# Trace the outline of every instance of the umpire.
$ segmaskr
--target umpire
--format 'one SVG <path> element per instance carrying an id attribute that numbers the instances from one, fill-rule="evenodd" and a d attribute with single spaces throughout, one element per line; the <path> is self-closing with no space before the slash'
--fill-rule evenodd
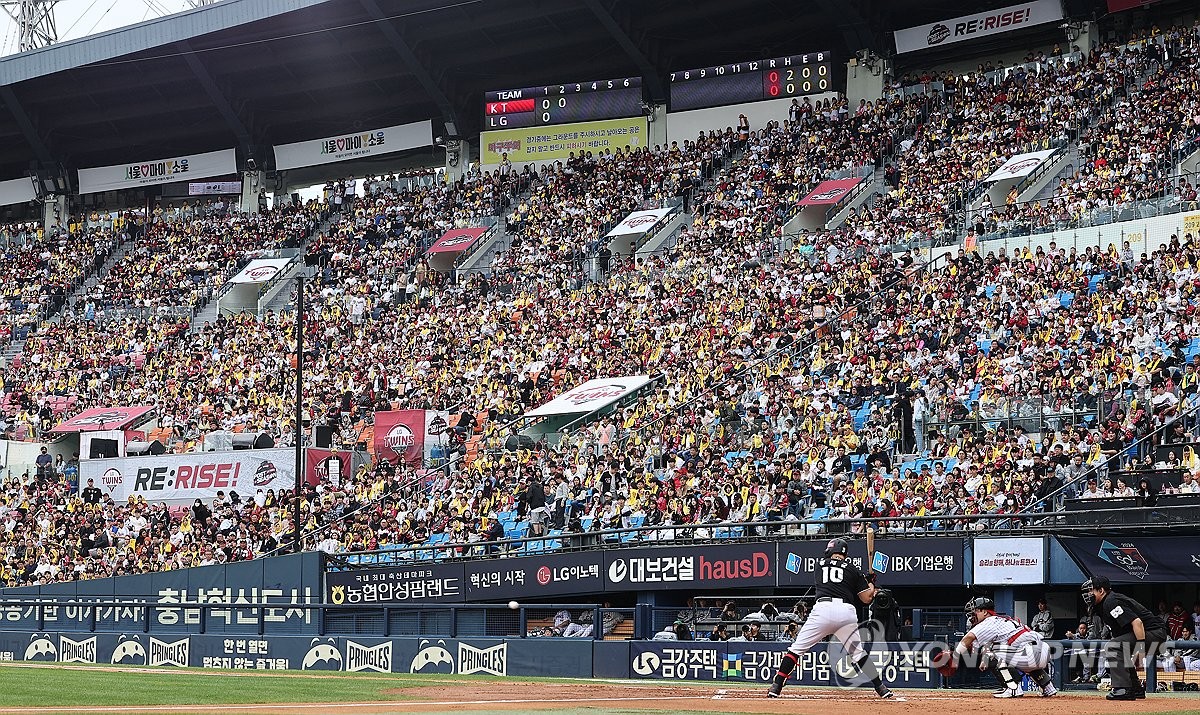
<path id="1" fill-rule="evenodd" d="M 1146 607 L 1129 597 L 1112 591 L 1110 579 L 1098 575 L 1082 584 L 1082 598 L 1088 606 L 1112 632 L 1104 653 L 1112 687 L 1105 699 L 1124 701 L 1146 698 L 1146 690 L 1137 675 L 1136 667 L 1139 658 L 1143 658 L 1149 669 L 1154 667 L 1157 650 L 1169 639 L 1165 623 Z"/>

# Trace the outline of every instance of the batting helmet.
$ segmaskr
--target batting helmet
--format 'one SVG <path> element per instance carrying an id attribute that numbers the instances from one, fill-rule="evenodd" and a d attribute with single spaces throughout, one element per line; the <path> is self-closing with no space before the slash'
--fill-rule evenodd
<path id="1" fill-rule="evenodd" d="M 839 538 L 834 538 L 828 542 L 824 552 L 825 556 L 829 557 L 835 554 L 840 554 L 844 556 L 848 553 L 848 543 L 845 539 Z"/>

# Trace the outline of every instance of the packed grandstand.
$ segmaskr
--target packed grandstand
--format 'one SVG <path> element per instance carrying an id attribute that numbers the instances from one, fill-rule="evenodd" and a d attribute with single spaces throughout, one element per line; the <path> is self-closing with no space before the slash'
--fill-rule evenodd
<path id="1" fill-rule="evenodd" d="M 303 547 L 340 553 L 449 543 L 464 552 L 507 538 L 637 528 L 638 539 L 716 538 L 730 533 L 849 518 L 879 519 L 891 531 L 1001 529 L 1062 508 L 1063 501 L 1199 493 L 1200 461 L 1190 450 L 1170 457 L 1184 474 L 1178 484 L 1127 483 L 1111 475 L 1156 458 L 1150 446 L 1195 438 L 1200 388 L 1200 235 L 1178 234 L 1142 254 L 1118 242 L 1081 249 L 987 241 L 1100 225 L 1170 210 L 1196 209 L 1196 179 L 1176 169 L 1200 138 L 1200 23 L 1140 33 L 1089 50 L 1030 55 L 1023 64 L 899 79 L 874 102 L 799 99 L 787 120 L 712 127 L 692 140 L 579 155 L 552 163 L 471 171 L 453 184 L 410 173 L 331 182 L 323 198 L 247 216 L 234 203 L 206 202 L 79 216 L 61 226 L 7 225 L 3 273 L 3 424 L 7 440 L 41 442 L 56 424 L 91 408 L 152 405 L 154 435 L 172 452 L 200 451 L 212 431 L 265 433 L 280 447 L 293 440 L 294 295 L 265 313 L 223 314 L 198 325 L 195 317 L 251 259 L 282 249 L 303 249 L 310 281 L 305 297 L 304 402 L 313 424 L 330 426 L 334 447 L 369 445 L 376 410 L 424 409 L 450 412 L 457 443 L 433 465 L 376 462 L 305 488 L 298 511 L 291 492 L 231 493 L 181 509 L 79 489 L 79 460 L 67 459 L 4 477 L 0 506 L 3 582 L 17 586 L 247 560 L 293 547 L 298 523 Z M 626 405 L 567 434 L 560 442 L 509 443 L 514 420 L 589 378 L 647 374 L 654 383 Z M 1076 159 L 1038 201 L 979 201 L 986 178 L 1012 154 L 1065 147 Z M 442 233 L 491 217 L 512 239 L 479 269 L 452 277 L 430 267 L 425 252 Z M 787 230 L 799 200 L 827 178 L 880 176 L 880 193 L 825 228 Z M 634 209 L 681 205 L 691 220 L 658 254 L 606 252 L 606 231 Z"/>

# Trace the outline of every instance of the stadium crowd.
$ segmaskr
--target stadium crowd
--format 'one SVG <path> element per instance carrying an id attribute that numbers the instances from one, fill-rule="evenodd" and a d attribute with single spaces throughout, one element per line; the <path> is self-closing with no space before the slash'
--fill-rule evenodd
<path id="1" fill-rule="evenodd" d="M 1014 71 L 995 84 L 973 75 L 951 83 L 940 98 L 890 99 L 851 108 L 843 101 L 798 104 L 787 122 L 714 131 L 678 145 L 581 156 L 548 166 L 471 173 L 452 184 L 403 175 L 332 184 L 325 202 L 254 216 L 195 209 L 163 212 L 87 296 L 94 309 L 198 307 L 249 257 L 264 247 L 304 244 L 313 279 L 305 317 L 306 404 L 315 422 L 332 426 L 339 445 L 356 445 L 377 409 L 435 408 L 474 418 L 479 448 L 432 475 L 385 462 L 309 488 L 301 498 L 304 546 L 338 552 L 424 544 L 433 536 L 465 551 L 519 533 L 651 526 L 644 539 L 714 536 L 725 522 L 757 522 L 768 531 L 808 517 L 940 517 L 891 525 L 898 529 L 984 529 L 970 516 L 1052 510 L 1060 487 L 1082 496 L 1135 494 L 1137 485 L 1105 484 L 1107 472 L 1131 459 L 1130 446 L 1200 404 L 1200 359 L 1191 348 L 1200 335 L 1200 244 L 1188 234 L 1142 256 L 1125 247 L 895 253 L 893 245 L 953 228 L 945 209 L 1011 154 L 1084 136 L 1087 195 L 1136 196 L 1161 186 L 1175 129 L 1141 122 L 1146 102 L 1183 109 L 1191 99 L 1162 58 L 1138 44 Z M 8 421 L 35 435 L 56 419 L 49 397 L 70 397 L 66 414 L 96 406 L 153 404 L 174 449 L 198 449 L 211 429 L 263 432 L 288 445 L 293 324 L 290 312 L 222 317 L 195 330 L 180 313 L 99 320 L 85 309 L 40 328 L 3 375 Z M 296 538 L 290 494 L 230 494 L 185 508 L 113 502 L 96 487 L 74 494 L 69 463 L 27 479 L 8 477 L 0 500 L 6 583 L 25 583 L 156 570 L 255 557 L 287 546 Z M 529 409 L 592 377 L 647 374 L 656 382 L 623 408 L 564 437 L 560 444 L 505 451 L 506 425 Z M 836 229 L 780 235 L 792 204 L 822 178 L 888 163 L 893 190 Z M 698 219 L 661 255 L 613 257 L 597 281 L 585 281 L 578 263 L 602 251 L 605 228 L 638 207 L 686 198 Z M 496 257 L 492 272 L 452 282 L 426 264 L 422 254 L 441 233 L 483 215 L 503 215 L 513 244 Z M 1197 491 L 1195 455 L 1180 455 L 1186 491 Z M 1110 143 L 1133 123 L 1147 132 L 1124 149 Z M 328 210 L 340 212 L 329 229 L 306 240 Z M 1133 91 L 1143 79 L 1173 91 Z"/>

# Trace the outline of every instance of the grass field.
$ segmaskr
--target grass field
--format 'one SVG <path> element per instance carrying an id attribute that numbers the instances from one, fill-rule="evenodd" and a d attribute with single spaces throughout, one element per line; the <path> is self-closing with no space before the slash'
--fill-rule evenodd
<path id="1" fill-rule="evenodd" d="M 5 664 L 0 667 L 0 714 L 45 715 L 52 713 L 131 713 L 219 715 L 225 713 L 354 713 L 364 715 L 391 713 L 477 713 L 552 712 L 556 715 L 626 715 L 669 712 L 684 715 L 712 715 L 716 713 L 787 713 L 791 715 L 856 715 L 863 712 L 891 711 L 891 715 L 960 715 L 986 713 L 1013 715 L 1053 712 L 1057 715 L 1200 713 L 1200 695 L 1161 695 L 1135 703 L 1107 703 L 1096 693 L 1075 693 L 1049 701 L 1031 697 L 997 702 L 981 691 L 902 691 L 895 701 L 878 701 L 871 692 L 797 687 L 787 699 L 767 700 L 762 687 L 661 681 L 583 680 L 470 676 L 200 670 L 41 664 Z"/>

